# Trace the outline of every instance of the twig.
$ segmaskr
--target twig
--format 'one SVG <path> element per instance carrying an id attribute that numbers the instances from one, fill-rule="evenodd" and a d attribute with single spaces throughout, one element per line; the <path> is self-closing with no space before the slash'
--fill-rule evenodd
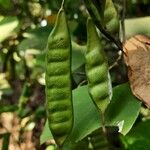
<path id="1" fill-rule="evenodd" d="M 87 84 L 87 80 L 83 80 L 83 81 L 79 83 L 78 87 L 79 87 L 85 84 L 86 82 Z"/>
<path id="2" fill-rule="evenodd" d="M 64 0 L 62 0 L 61 9 L 63 9 L 64 5 Z"/>
<path id="3" fill-rule="evenodd" d="M 106 136 L 106 132 L 105 121 L 105 117 L 104 113 L 101 112 L 101 116 L 102 126 L 102 130 L 104 134 L 104 136 Z"/>
<path id="4" fill-rule="evenodd" d="M 120 53 L 116 60 L 109 68 L 109 70 L 110 70 L 118 65 L 118 63 L 122 58 L 122 50 L 121 52 L 120 50 L 121 54 Z"/>

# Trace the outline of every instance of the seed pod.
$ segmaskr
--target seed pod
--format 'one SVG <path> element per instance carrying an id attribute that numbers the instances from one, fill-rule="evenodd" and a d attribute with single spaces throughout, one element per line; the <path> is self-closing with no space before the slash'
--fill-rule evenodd
<path id="1" fill-rule="evenodd" d="M 118 33 L 119 31 L 119 17 L 116 9 L 113 2 L 111 1 L 113 0 L 106 0 L 105 7 L 104 16 L 104 20 L 106 27 L 107 30 L 112 33 Z"/>
<path id="2" fill-rule="evenodd" d="M 47 113 L 49 124 L 50 129 L 56 142 L 59 147 L 61 147 L 65 141 L 71 131 L 73 123 L 73 111 L 72 100 L 71 79 L 71 41 L 68 27 L 65 13 L 63 9 L 61 8 L 58 13 L 58 14 L 55 26 L 50 34 L 50 35 L 48 39 L 47 49 L 46 60 L 46 78 L 45 76 L 46 82 L 46 101 Z"/>
<path id="3" fill-rule="evenodd" d="M 108 62 L 104 52 L 102 44 L 95 27 L 91 19 L 89 19 L 87 25 L 87 33 L 88 38 L 87 43 L 86 62 L 86 73 L 88 81 L 89 88 L 89 92 L 91 96 L 91 97 L 96 105 L 101 111 L 103 114 L 106 109 L 110 101 L 111 97 L 111 89 L 110 78 L 108 68 Z"/>

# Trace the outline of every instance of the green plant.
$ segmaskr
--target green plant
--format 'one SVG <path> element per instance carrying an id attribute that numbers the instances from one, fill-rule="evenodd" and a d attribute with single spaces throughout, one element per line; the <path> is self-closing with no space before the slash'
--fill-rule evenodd
<path id="1" fill-rule="evenodd" d="M 149 4 L 149 0 L 84 0 L 80 1 L 66 0 L 63 7 L 65 14 L 65 18 L 60 17 L 64 15 L 62 11 L 59 15 L 59 23 L 56 31 L 56 23 L 58 11 L 63 0 L 48 1 L 50 0 L 20 0 L 0 0 L 0 98 L 0 132 L 0 147 L 5 150 L 14 148 L 23 149 L 70 150 L 142 150 L 146 150 L 150 149 L 149 141 L 150 137 L 149 129 L 150 125 L 150 112 L 143 104 L 141 107 L 141 102 L 133 95 L 128 82 L 127 73 L 127 69 L 124 64 L 122 47 L 125 40 L 138 34 L 150 35 L 150 17 L 146 15 L 150 14 Z M 100 91 L 107 87 L 103 86 L 104 82 L 112 86 L 112 98 L 104 100 L 107 104 L 103 107 L 97 108 L 103 105 L 100 98 L 97 105 L 90 91 L 90 85 L 96 86 Z M 90 47 L 91 52 L 89 53 L 89 46 L 88 30 L 94 30 L 94 34 Z M 67 115 L 70 119 L 69 128 L 62 126 L 62 120 L 67 118 Z M 88 74 L 87 65 L 99 62 L 96 68 L 93 64 L 90 71 L 95 69 L 94 73 Z M 86 29 L 87 18 L 90 18 L 91 26 Z M 92 59 L 85 59 L 88 54 L 95 54 Z M 68 97 L 65 101 L 64 98 L 66 93 L 70 95 L 71 99 Z M 104 92 L 109 98 L 111 90 Z M 68 39 L 65 48 L 62 42 L 66 39 Z M 45 92 L 45 78 L 46 80 L 46 86 L 50 92 Z M 102 98 L 102 93 L 94 91 L 101 98 Z M 52 98 L 57 98 L 61 96 L 60 100 L 56 99 L 52 103 Z M 65 114 L 70 107 L 70 115 Z M 54 124 L 59 125 L 59 129 L 54 128 Z M 50 65 L 45 65 L 45 58 Z M 68 72 L 68 79 L 64 75 Z M 112 82 L 108 78 L 108 71 Z M 49 39 L 51 44 L 48 44 L 47 39 Z M 55 93 L 54 86 L 57 90 L 57 94 Z M 49 101 L 44 99 L 49 96 Z M 63 129 L 65 133 L 60 134 Z M 146 47 L 150 47 L 147 42 Z M 48 62 L 48 56 L 51 61 Z M 52 38 L 49 33 L 53 34 Z M 61 47 L 56 50 L 57 46 Z M 63 33 L 67 30 L 67 34 Z M 65 39 L 61 41 L 61 37 Z M 65 88 L 61 87 L 65 84 Z"/>

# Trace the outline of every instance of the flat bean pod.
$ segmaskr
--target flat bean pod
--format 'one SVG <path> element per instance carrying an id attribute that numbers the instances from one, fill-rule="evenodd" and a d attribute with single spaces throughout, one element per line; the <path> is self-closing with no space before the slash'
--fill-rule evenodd
<path id="1" fill-rule="evenodd" d="M 104 112 L 106 109 L 110 101 L 111 97 L 111 87 L 108 68 L 108 62 L 104 52 L 102 44 L 99 36 L 93 23 L 91 19 L 88 19 L 87 26 L 87 37 L 88 35 L 87 44 L 87 51 L 85 56 L 86 58 L 86 73 L 88 81 L 89 91 L 90 94 L 94 102 L 101 112 Z"/>
<path id="2" fill-rule="evenodd" d="M 71 79 L 71 41 L 69 31 L 65 14 L 64 10 L 61 8 L 58 14 L 55 26 L 50 34 L 49 38 L 48 39 L 47 49 L 46 60 L 46 78 L 45 76 L 46 84 L 46 103 L 47 113 L 49 124 L 49 126 L 55 140 L 59 147 L 61 147 L 67 138 L 69 134 L 71 131 L 73 124 L 73 111 L 72 100 Z"/>

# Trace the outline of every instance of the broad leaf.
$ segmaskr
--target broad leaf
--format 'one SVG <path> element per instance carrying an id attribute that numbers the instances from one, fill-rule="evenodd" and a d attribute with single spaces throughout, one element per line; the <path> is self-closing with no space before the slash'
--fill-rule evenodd
<path id="1" fill-rule="evenodd" d="M 0 0 L 0 7 L 3 7 L 5 9 L 10 9 L 12 6 L 11 0 Z"/>
<path id="2" fill-rule="evenodd" d="M 18 50 L 21 51 L 32 50 L 30 49 L 39 50 L 44 50 L 46 48 L 47 40 L 47 39 L 52 28 L 51 26 L 45 26 L 47 27 L 42 27 L 31 30 L 25 33 L 24 36 L 26 37 L 18 46 Z"/>
<path id="3" fill-rule="evenodd" d="M 16 35 L 14 34 L 18 31 L 19 27 L 19 22 L 16 17 L 6 17 L 0 16 L 0 42 L 4 41 L 6 39 L 11 36 Z"/>
<path id="4" fill-rule="evenodd" d="M 0 111 L 0 114 L 4 112 L 16 112 L 14 111 L 18 110 L 18 106 L 16 105 L 12 105 L 0 104 L 0 109 L 1 107 Z"/>
<path id="5" fill-rule="evenodd" d="M 120 130 L 122 134 L 127 134 L 133 125 L 135 121 L 138 116 L 140 110 L 141 104 L 132 94 L 129 85 L 126 83 L 113 88 L 113 97 L 111 102 L 106 111 L 106 121 L 108 126 L 118 126 L 119 124 L 121 130 Z M 74 116 L 74 127 L 70 137 L 70 140 L 74 142 L 75 141 L 80 141 L 92 132 L 101 127 L 101 123 L 99 114 L 88 93 L 88 91 L 87 86 L 83 86 L 78 88 L 73 91 L 73 96 Z M 46 127 L 44 127 L 48 130 L 50 128 Z M 46 138 L 48 139 L 46 140 L 50 139 L 50 136 Z M 43 139 L 43 143 L 47 140 L 44 141 Z"/>
<path id="6" fill-rule="evenodd" d="M 130 132 L 124 137 L 123 138 L 124 141 L 127 148 L 125 149 L 130 150 L 149 150 L 150 148 L 150 141 L 149 143 L 150 135 L 150 120 L 145 121 L 141 122 L 140 122 L 136 127 L 131 130 L 131 132 Z"/>
<path id="7" fill-rule="evenodd" d="M 44 128 L 40 137 L 40 144 L 42 144 L 51 139 L 53 139 L 52 133 L 51 132 L 49 128 L 48 121 L 48 119 L 45 124 Z"/>
<path id="8" fill-rule="evenodd" d="M 72 71 L 74 71 L 78 68 L 85 63 L 85 59 L 84 55 L 85 51 L 86 53 L 87 47 L 86 45 L 83 46 L 82 44 L 82 46 L 73 41 L 71 41 L 72 49 Z"/>
<path id="9" fill-rule="evenodd" d="M 113 97 L 112 101 L 108 107 L 108 108 L 106 111 L 106 121 L 108 125 L 118 125 L 121 133 L 125 135 L 126 134 L 127 134 L 132 127 L 135 121 L 139 114 L 141 106 L 141 102 L 134 96 L 133 95 L 130 89 L 129 84 L 126 83 L 115 87 L 114 89 L 113 87 Z"/>
<path id="10" fill-rule="evenodd" d="M 97 110 L 88 93 L 87 86 L 83 86 L 78 88 L 73 91 L 73 97 L 74 115 L 74 126 L 71 138 L 76 141 L 76 140 L 80 140 L 84 138 L 87 135 L 98 128 L 101 124 L 100 118 L 99 116 L 99 112 Z"/>
<path id="11" fill-rule="evenodd" d="M 150 17 L 142 17 L 140 18 L 126 19 L 125 21 L 126 37 L 127 38 L 131 37 L 138 34 L 149 35 L 150 35 L 150 27 L 149 29 L 150 23 Z"/>

